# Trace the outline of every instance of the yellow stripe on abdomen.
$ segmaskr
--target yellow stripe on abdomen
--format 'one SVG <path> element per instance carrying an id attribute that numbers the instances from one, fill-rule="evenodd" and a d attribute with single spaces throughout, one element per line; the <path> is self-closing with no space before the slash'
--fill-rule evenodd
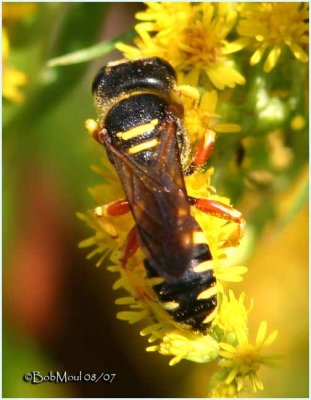
<path id="1" fill-rule="evenodd" d="M 131 154 L 135 154 L 144 150 L 147 150 L 159 144 L 158 139 L 155 138 L 137 145 L 133 146 L 128 149 L 128 154 L 133 155 Z"/>
<path id="2" fill-rule="evenodd" d="M 126 131 L 117 133 L 116 136 L 126 141 L 137 137 L 149 132 L 150 131 L 154 129 L 154 128 L 158 123 L 158 119 L 153 119 L 153 120 L 146 124 L 140 125 Z"/>

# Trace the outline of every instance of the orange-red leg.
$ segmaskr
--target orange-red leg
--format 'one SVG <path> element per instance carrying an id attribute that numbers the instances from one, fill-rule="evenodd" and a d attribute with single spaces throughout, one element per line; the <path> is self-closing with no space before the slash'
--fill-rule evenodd
<path id="1" fill-rule="evenodd" d="M 185 172 L 184 171 L 185 175 L 189 175 L 195 172 L 198 168 L 203 167 L 211 155 L 214 149 L 215 142 L 215 138 L 216 134 L 213 130 L 208 129 L 204 136 L 200 141 L 198 145 L 197 149 L 192 162 Z"/>
<path id="2" fill-rule="evenodd" d="M 130 211 L 130 209 L 128 201 L 124 199 L 120 199 L 110 203 L 96 208 L 95 213 L 98 217 L 105 216 L 110 216 L 112 217 L 124 215 Z M 134 226 L 129 232 L 126 239 L 121 252 L 120 261 L 123 268 L 125 268 L 129 258 L 133 256 L 139 247 L 138 234 L 136 226 Z M 89 133 L 95 140 L 101 144 L 105 144 L 105 140 L 107 140 L 107 132 L 105 129 L 101 129 L 96 121 L 92 120 L 86 120 L 85 126 Z"/>
<path id="3" fill-rule="evenodd" d="M 240 239 L 243 236 L 245 228 L 245 221 L 241 213 L 237 210 L 227 205 L 212 199 L 204 198 L 196 198 L 189 196 L 189 203 L 197 208 L 201 211 L 208 214 L 224 219 L 232 221 L 237 223 L 239 227 L 239 235 Z"/>
<path id="4" fill-rule="evenodd" d="M 125 268 L 128 260 L 130 258 L 134 255 L 137 250 L 139 246 L 138 236 L 138 232 L 136 226 L 135 224 L 128 234 L 121 252 L 120 261 L 122 265 L 123 268 Z"/>
<path id="5" fill-rule="evenodd" d="M 115 201 L 114 201 L 105 205 L 97 207 L 95 210 L 95 214 L 100 217 L 103 216 L 110 216 L 112 217 L 124 215 L 130 211 L 130 209 L 128 201 L 124 199 L 120 199 Z"/>
<path id="6" fill-rule="evenodd" d="M 120 199 L 110 203 L 96 208 L 95 212 L 98 217 L 105 216 L 110 216 L 112 217 L 124 215 L 130 211 L 129 204 L 125 199 Z M 137 229 L 135 225 L 128 234 L 122 249 L 120 259 L 123 268 L 125 268 L 128 260 L 130 258 L 134 255 L 137 250 L 139 246 Z"/>

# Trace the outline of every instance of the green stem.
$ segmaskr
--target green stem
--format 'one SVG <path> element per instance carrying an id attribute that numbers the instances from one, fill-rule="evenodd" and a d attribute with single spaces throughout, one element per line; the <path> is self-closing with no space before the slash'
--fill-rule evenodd
<path id="1" fill-rule="evenodd" d="M 135 35 L 134 29 L 123 34 L 107 42 L 102 42 L 87 48 L 70 53 L 65 55 L 50 59 L 47 63 L 47 67 L 52 67 L 64 65 L 68 65 L 77 64 L 89 61 L 103 56 L 111 52 L 115 49 L 115 44 L 120 41 L 129 41 L 133 39 Z"/>

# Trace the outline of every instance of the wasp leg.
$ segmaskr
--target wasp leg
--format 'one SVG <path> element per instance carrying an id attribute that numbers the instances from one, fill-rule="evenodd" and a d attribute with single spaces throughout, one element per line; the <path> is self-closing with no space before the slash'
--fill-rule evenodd
<path id="1" fill-rule="evenodd" d="M 97 207 L 94 211 L 97 217 L 108 216 L 120 216 L 125 214 L 130 211 L 129 204 L 125 199 L 119 199 L 108 204 Z M 98 142 L 102 144 L 104 143 L 107 133 L 105 129 L 101 129 L 99 125 L 95 120 L 91 119 L 87 119 L 85 122 L 85 127 L 89 134 Z"/>
<path id="2" fill-rule="evenodd" d="M 108 216 L 114 217 L 123 215 L 129 212 L 130 210 L 128 201 L 124 199 L 120 199 L 101 206 L 95 208 L 94 212 L 97 217 Z"/>
<path id="3" fill-rule="evenodd" d="M 122 265 L 123 268 L 126 268 L 127 263 L 128 259 L 132 257 L 135 253 L 137 250 L 139 246 L 138 236 L 138 232 L 135 224 L 132 229 L 129 232 L 126 239 L 121 252 L 120 261 Z"/>
<path id="4" fill-rule="evenodd" d="M 199 168 L 203 167 L 211 155 L 214 149 L 216 133 L 212 130 L 208 129 L 205 134 L 203 138 L 201 139 L 199 143 L 192 162 L 184 172 L 184 175 L 190 175 L 197 171 Z"/>
<path id="5" fill-rule="evenodd" d="M 215 200 L 204 198 L 196 198 L 189 196 L 188 199 L 190 204 L 194 206 L 198 209 L 203 212 L 217 217 L 235 222 L 238 224 L 238 236 L 240 240 L 243 237 L 245 229 L 245 220 L 240 212 L 232 207 L 222 203 Z"/>

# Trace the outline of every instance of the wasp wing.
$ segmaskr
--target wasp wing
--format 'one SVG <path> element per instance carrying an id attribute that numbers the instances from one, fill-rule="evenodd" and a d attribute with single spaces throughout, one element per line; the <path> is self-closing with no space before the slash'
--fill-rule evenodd
<path id="1" fill-rule="evenodd" d="M 117 171 L 119 175 L 136 222 L 145 258 L 150 266 L 161 276 L 168 278 L 178 277 L 184 273 L 189 265 L 192 255 L 193 248 L 192 241 L 192 235 L 195 223 L 191 215 L 180 162 L 178 145 L 176 139 L 176 123 L 171 117 L 160 124 L 161 142 L 159 146 L 157 161 L 151 166 L 133 161 L 128 155 L 120 152 L 110 143 L 105 143 L 107 149 L 111 154 Z"/>

